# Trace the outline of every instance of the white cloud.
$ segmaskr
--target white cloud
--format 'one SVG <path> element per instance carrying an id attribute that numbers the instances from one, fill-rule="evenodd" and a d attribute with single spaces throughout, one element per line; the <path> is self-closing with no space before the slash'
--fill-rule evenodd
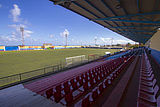
<path id="1" fill-rule="evenodd" d="M 10 27 L 16 30 L 16 31 L 20 31 L 20 27 L 27 28 L 26 25 L 21 24 L 17 25 L 19 24 L 11 24 L 13 25 L 8 25 L 8 27 Z"/>
<path id="2" fill-rule="evenodd" d="M 0 36 L 0 40 L 7 42 L 13 42 L 14 41 L 15 42 L 20 41 L 13 35 L 9 36 Z"/>
<path id="3" fill-rule="evenodd" d="M 31 37 L 31 35 L 33 32 L 29 30 L 24 30 L 24 37 L 26 38 Z"/>
<path id="4" fill-rule="evenodd" d="M 65 28 L 64 32 L 63 32 L 59 34 L 63 37 L 65 37 L 66 34 L 68 36 L 69 35 L 69 31 L 66 29 Z"/>
<path id="5" fill-rule="evenodd" d="M 113 40 L 113 43 L 116 44 L 125 44 L 129 43 L 134 44 L 136 42 L 129 40 L 123 40 L 119 39 L 121 40 Z"/>
<path id="6" fill-rule="evenodd" d="M 52 34 L 51 33 L 50 38 L 54 38 L 54 35 Z"/>
<path id="7" fill-rule="evenodd" d="M 106 38 L 100 37 L 100 41 L 101 40 L 105 43 L 107 43 L 111 41 L 113 39 L 111 38 Z"/>
<path id="8" fill-rule="evenodd" d="M 19 7 L 17 6 L 19 5 L 14 4 L 13 6 L 14 8 L 10 10 L 12 18 L 13 18 L 13 22 L 19 22 L 20 21 L 19 17 L 21 13 L 21 11 Z"/>
<path id="9" fill-rule="evenodd" d="M 109 38 L 105 38 L 101 37 L 100 40 L 107 44 L 111 44 L 112 41 L 114 45 L 115 44 L 125 44 L 129 43 L 134 44 L 135 42 L 131 40 L 117 39 Z"/>

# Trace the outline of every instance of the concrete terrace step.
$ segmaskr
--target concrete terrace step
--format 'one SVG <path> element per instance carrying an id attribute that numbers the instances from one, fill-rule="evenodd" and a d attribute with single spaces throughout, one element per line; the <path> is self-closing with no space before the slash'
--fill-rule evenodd
<path id="1" fill-rule="evenodd" d="M 62 105 L 55 103 L 41 96 L 36 94 L 37 93 L 32 92 L 29 90 L 24 88 L 22 84 L 18 85 L 8 88 L 1 90 L 0 91 L 0 106 L 3 107 L 51 107 L 55 106 L 58 107 L 62 106 Z"/>
<path id="2" fill-rule="evenodd" d="M 125 89 L 126 88 L 130 78 L 131 78 L 131 76 L 136 65 L 138 58 L 137 56 L 135 59 L 129 67 L 125 73 L 122 78 L 118 83 L 109 96 L 105 102 L 102 106 L 105 107 L 118 107 L 119 104 L 122 97 L 124 93 Z"/>

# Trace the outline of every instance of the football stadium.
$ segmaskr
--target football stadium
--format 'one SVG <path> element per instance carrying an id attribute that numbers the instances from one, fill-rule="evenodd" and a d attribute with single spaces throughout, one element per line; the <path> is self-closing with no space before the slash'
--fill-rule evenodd
<path id="1" fill-rule="evenodd" d="M 0 2 L 0 12 L 6 13 L 11 5 L 14 9 L 9 10 L 9 17 L 8 13 L 3 15 L 0 20 L 4 20 L 1 25 L 7 24 L 9 31 L 16 30 L 9 34 L 8 35 L 8 30 L 0 31 L 0 107 L 160 107 L 160 0 L 59 0 L 31 1 L 15 1 L 10 2 Z M 93 37 L 93 35 L 101 34 L 101 35 L 106 33 L 104 30 L 108 31 L 106 37 L 98 36 Z M 125 40 L 119 40 L 117 39 L 119 35 L 126 38 Z M 49 28 L 56 33 L 48 36 L 50 31 Z M 32 32 L 28 26 L 31 26 L 35 33 Z M 29 21 L 21 17 L 24 16 L 29 19 Z M 58 29 L 64 29 L 64 33 Z M 28 13 L 28 15 L 24 15 L 23 12 Z M 44 35 L 37 37 L 34 35 Z M 53 11 L 48 13 L 49 9 Z M 6 28 L 0 25 L 0 28 Z M 12 20 L 13 24 L 9 24 Z M 20 10 L 20 5 L 23 5 Z M 69 30 L 66 30 L 66 25 Z M 32 24 L 28 22 L 31 20 Z"/>

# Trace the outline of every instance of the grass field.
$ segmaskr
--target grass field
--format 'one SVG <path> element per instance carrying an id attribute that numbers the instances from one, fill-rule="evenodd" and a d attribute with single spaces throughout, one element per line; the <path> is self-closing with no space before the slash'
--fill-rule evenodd
<path id="1" fill-rule="evenodd" d="M 60 63 L 60 61 L 64 61 L 66 57 L 76 56 L 81 55 L 98 54 L 103 55 L 105 54 L 105 52 L 109 51 L 113 53 L 114 52 L 118 51 L 120 50 L 106 49 L 87 49 L 83 48 L 85 49 L 66 49 L 48 50 L 39 50 L 33 51 L 35 50 L 29 51 L 20 51 L 0 52 L 0 77 L 8 76 L 11 75 L 25 72 L 30 71 L 41 68 L 49 66 L 52 66 Z"/>

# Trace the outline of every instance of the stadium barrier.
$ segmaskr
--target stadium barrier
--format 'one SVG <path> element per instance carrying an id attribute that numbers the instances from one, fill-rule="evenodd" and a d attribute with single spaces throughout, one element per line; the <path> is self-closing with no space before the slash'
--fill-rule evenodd
<path id="1" fill-rule="evenodd" d="M 15 85 L 17 85 L 17 84 L 26 82 L 32 80 L 42 77 L 46 76 L 59 72 L 64 71 L 68 69 L 72 68 L 88 63 L 98 60 L 102 58 L 104 58 L 104 56 L 101 56 L 97 54 L 95 55 L 87 55 L 89 56 L 85 58 L 87 59 L 83 59 L 85 60 L 83 61 L 76 62 L 76 64 L 67 65 L 66 62 L 62 62 L 62 61 L 58 64 L 56 65 L 43 68 L 27 72 L 17 74 L 13 75 L 0 78 L 0 89 L 1 89 Z"/>
<path id="2" fill-rule="evenodd" d="M 65 49 L 68 48 L 66 49 L 73 48 L 81 48 L 81 46 L 0 46 L 0 51 L 15 51 L 28 50 L 37 50 L 50 49 Z"/>

